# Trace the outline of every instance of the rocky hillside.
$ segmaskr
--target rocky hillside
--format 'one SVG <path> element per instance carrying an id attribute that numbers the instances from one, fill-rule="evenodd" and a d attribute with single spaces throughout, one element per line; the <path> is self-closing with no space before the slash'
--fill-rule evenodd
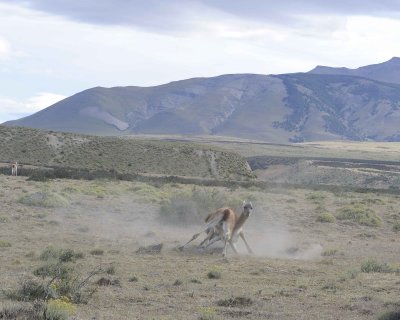
<path id="1" fill-rule="evenodd" d="M 51 132 L 41 130 L 16 127 L 11 127 L 0 126 L 0 163 L 6 163 L 17 161 L 22 164 L 43 167 L 67 168 L 108 171 L 113 170 L 118 173 L 165 176 L 176 176 L 224 179 L 228 178 L 235 179 L 245 179 L 252 178 L 252 173 L 245 159 L 237 154 L 214 147 L 208 147 L 186 143 L 154 141 L 143 140 L 139 141 L 128 138 L 91 136 L 67 133 Z"/>
<path id="2" fill-rule="evenodd" d="M 365 67 L 354 70 L 346 69 L 340 70 L 318 67 L 310 73 L 301 73 L 278 75 L 235 74 L 209 78 L 198 78 L 174 82 L 159 86 L 142 88 L 138 87 L 93 88 L 79 93 L 55 104 L 33 115 L 19 120 L 7 122 L 8 127 L 14 125 L 62 131 L 107 135 L 157 134 L 222 135 L 280 143 L 307 141 L 344 139 L 353 140 L 400 141 L 400 84 L 388 83 L 400 78 L 400 59 L 394 58 L 386 63 Z"/>

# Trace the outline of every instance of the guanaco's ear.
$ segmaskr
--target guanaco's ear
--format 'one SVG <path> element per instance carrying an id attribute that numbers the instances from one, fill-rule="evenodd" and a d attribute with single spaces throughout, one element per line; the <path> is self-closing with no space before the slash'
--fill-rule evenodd
<path id="1" fill-rule="evenodd" d="M 244 200 L 242 205 L 245 206 L 246 205 L 246 201 Z"/>
<path id="2" fill-rule="evenodd" d="M 252 209 L 253 207 L 251 202 L 250 201 L 249 203 L 251 207 Z"/>

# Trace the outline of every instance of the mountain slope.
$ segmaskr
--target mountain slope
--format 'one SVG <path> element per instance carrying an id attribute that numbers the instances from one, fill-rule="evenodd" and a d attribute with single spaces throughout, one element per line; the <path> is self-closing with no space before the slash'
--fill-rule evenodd
<path id="1" fill-rule="evenodd" d="M 5 123 L 10 126 L 23 126 L 61 131 L 77 132 L 104 135 L 161 134 L 222 135 L 280 143 L 306 141 L 347 139 L 354 140 L 400 141 L 400 84 L 384 82 L 353 75 L 329 74 L 319 74 L 315 68 L 314 72 L 277 75 L 233 74 L 209 78 L 197 78 L 179 81 L 153 87 L 125 87 L 105 88 L 97 87 L 81 92 L 28 117 Z M 400 77 L 400 70 L 395 69 L 400 60 L 395 58 L 386 63 L 357 69 L 359 73 L 383 77 L 385 70 L 391 66 L 392 73 L 386 73 L 394 79 L 396 74 Z M 352 73 L 351 69 L 339 70 L 333 69 L 331 73 Z"/>
<path id="2" fill-rule="evenodd" d="M 358 76 L 380 81 L 400 84 L 400 57 L 394 57 L 389 60 L 385 62 L 366 66 L 360 67 L 356 69 L 343 68 L 338 68 L 323 66 L 319 66 L 308 72 L 315 74 L 347 75 Z"/>

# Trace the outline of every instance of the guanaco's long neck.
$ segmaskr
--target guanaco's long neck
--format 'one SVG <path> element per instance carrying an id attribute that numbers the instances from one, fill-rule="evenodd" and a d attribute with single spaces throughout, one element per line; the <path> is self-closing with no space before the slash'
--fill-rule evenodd
<path id="1" fill-rule="evenodd" d="M 248 218 L 249 217 L 245 215 L 243 211 L 242 213 L 237 220 L 233 230 L 233 232 L 235 232 L 241 228 L 244 224 Z"/>

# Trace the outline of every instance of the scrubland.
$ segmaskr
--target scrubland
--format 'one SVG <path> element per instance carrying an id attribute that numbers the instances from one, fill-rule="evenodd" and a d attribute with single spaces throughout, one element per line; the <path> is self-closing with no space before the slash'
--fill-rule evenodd
<path id="1" fill-rule="evenodd" d="M 337 188 L 333 191 L 317 191 L 304 188 L 263 187 L 209 187 L 186 184 L 144 183 L 134 181 L 57 179 L 45 181 L 31 181 L 24 177 L 0 176 L 0 319 L 107 319 L 386 319 L 398 319 L 400 310 L 399 288 L 400 278 L 400 195 L 377 192 L 356 193 Z M 255 254 L 249 256 L 239 239 L 240 254 L 235 256 L 230 249 L 225 260 L 221 255 L 221 242 L 205 250 L 198 250 L 195 243 L 182 252 L 175 249 L 200 229 L 207 213 L 223 205 L 230 205 L 240 211 L 241 200 L 251 200 L 255 208 L 244 228 Z"/>

